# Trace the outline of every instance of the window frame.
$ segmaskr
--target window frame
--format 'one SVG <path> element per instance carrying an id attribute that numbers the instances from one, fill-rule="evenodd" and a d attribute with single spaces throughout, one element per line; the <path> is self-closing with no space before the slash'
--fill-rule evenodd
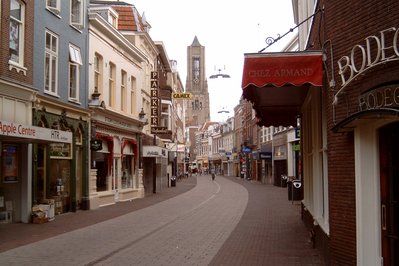
<path id="1" fill-rule="evenodd" d="M 112 108 L 114 108 L 115 102 L 115 83 L 116 69 L 116 65 L 110 61 L 109 64 L 108 83 L 108 105 Z"/>
<path id="2" fill-rule="evenodd" d="M 193 59 L 193 80 L 196 82 L 200 80 L 200 57 L 198 56 L 194 56 Z"/>
<path id="3" fill-rule="evenodd" d="M 108 21 L 113 27 L 117 29 L 118 27 L 117 28 L 118 22 L 118 15 L 113 12 L 108 12 Z"/>
<path id="4" fill-rule="evenodd" d="M 70 62 L 77 63 L 75 64 L 83 65 L 81 53 L 79 48 L 75 46 L 70 44 L 69 47 L 69 52 Z"/>
<path id="5" fill-rule="evenodd" d="M 103 58 L 99 53 L 95 53 L 94 56 L 94 82 L 95 88 L 97 84 L 97 90 L 99 94 L 100 92 L 100 98 L 102 98 L 103 89 L 103 85 L 102 80 L 103 82 Z"/>
<path id="6" fill-rule="evenodd" d="M 130 98 L 131 104 L 130 108 L 131 114 L 135 114 L 136 110 L 135 111 L 136 103 L 136 97 L 137 81 L 135 77 L 133 76 L 131 76 L 130 79 L 130 92 L 131 100 Z"/>
<path id="7" fill-rule="evenodd" d="M 46 0 L 46 9 L 53 13 L 57 15 L 60 15 L 61 8 L 60 7 L 60 0 Z M 52 4 L 53 2 L 55 5 L 54 7 Z"/>
<path id="8" fill-rule="evenodd" d="M 71 0 L 70 3 L 70 25 L 80 30 L 81 29 L 84 27 L 84 19 L 83 21 L 84 15 L 84 7 L 83 9 L 84 4 L 83 1 L 85 0 Z M 75 10 L 74 6 L 77 5 L 77 7 Z M 75 12 L 80 12 L 77 14 L 75 14 Z M 77 18 L 76 20 L 75 22 L 75 18 Z"/>
<path id="9" fill-rule="evenodd" d="M 72 62 L 70 62 L 69 65 L 69 81 L 68 96 L 70 101 L 79 102 L 80 78 L 80 65 Z M 71 77 L 73 69 L 75 70 L 75 80 L 74 84 L 72 84 Z M 74 85 L 74 94 L 76 95 L 72 95 L 73 93 L 73 89 L 72 85 Z"/>
<path id="10" fill-rule="evenodd" d="M 45 93 L 58 96 L 58 63 L 59 39 L 58 35 L 54 34 L 54 33 L 46 29 L 45 32 L 45 46 L 44 69 L 44 91 Z M 48 54 L 50 59 L 49 61 L 48 86 L 47 83 L 47 76 L 46 72 L 47 66 L 47 59 L 46 61 Z M 47 35 L 51 36 L 51 47 L 47 49 Z M 54 39 L 57 41 L 55 45 L 55 52 L 53 49 L 53 45 L 52 43 Z M 52 88 L 51 84 L 54 84 L 54 88 Z M 55 64 L 53 65 L 54 61 L 53 61 L 55 58 Z M 46 89 L 47 85 L 49 89 Z M 55 66 L 55 70 L 53 69 Z"/>
<path id="11" fill-rule="evenodd" d="M 24 2 L 20 0 L 11 0 L 10 3 L 10 14 L 9 18 L 10 22 L 9 27 L 9 60 L 8 62 L 10 71 L 13 68 L 17 68 L 17 71 L 23 71 L 26 76 L 26 70 L 27 70 L 24 66 L 25 57 L 24 59 L 25 42 L 25 24 L 26 26 L 25 20 L 26 6 Z M 14 44 L 17 48 L 17 60 L 14 60 L 11 55 L 11 45 L 12 41 L 11 34 L 11 28 L 13 23 L 16 23 L 18 28 L 17 39 L 17 43 Z M 20 8 L 19 10 L 20 14 L 20 18 L 14 17 L 12 15 L 11 8 L 12 4 L 11 2 L 14 2 L 18 4 Z"/>
<path id="12" fill-rule="evenodd" d="M 126 71 L 122 69 L 121 72 L 121 77 L 120 94 L 120 106 L 121 111 L 126 112 L 127 110 L 127 73 Z"/>

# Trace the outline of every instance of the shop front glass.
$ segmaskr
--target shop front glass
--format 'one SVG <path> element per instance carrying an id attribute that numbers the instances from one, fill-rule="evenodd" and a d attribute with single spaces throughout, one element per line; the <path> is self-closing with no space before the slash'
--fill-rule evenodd
<path id="1" fill-rule="evenodd" d="M 109 184 L 108 171 L 109 173 L 108 159 L 109 153 L 97 152 L 95 154 L 95 169 L 97 169 L 97 182 L 96 180 L 97 191 L 99 192 L 103 191 L 107 191 L 107 186 L 108 188 Z"/>
<path id="2" fill-rule="evenodd" d="M 15 144 L 6 144 L 0 142 L 1 151 L 0 156 L 0 162 L 1 160 L 0 169 L 0 223 L 9 223 L 20 220 L 20 216 L 17 214 L 20 209 L 21 185 L 21 173 L 20 169 L 21 165 L 20 159 L 21 155 L 20 146 Z"/>
<path id="3" fill-rule="evenodd" d="M 133 170 L 132 163 L 134 159 L 134 156 L 132 155 L 124 155 L 122 159 L 122 178 L 121 183 L 122 181 L 122 188 L 133 188 Z"/>

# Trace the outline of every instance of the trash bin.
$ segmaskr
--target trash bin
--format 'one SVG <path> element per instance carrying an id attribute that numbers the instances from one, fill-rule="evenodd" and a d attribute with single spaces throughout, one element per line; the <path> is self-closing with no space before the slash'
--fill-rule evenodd
<path id="1" fill-rule="evenodd" d="M 174 187 L 176 186 L 176 176 L 172 176 L 171 179 L 171 186 Z"/>
<path id="2" fill-rule="evenodd" d="M 288 200 L 291 201 L 295 201 L 302 200 L 302 187 L 301 180 L 297 180 L 295 179 L 293 180 L 289 180 L 287 181 L 288 193 Z"/>
<path id="3" fill-rule="evenodd" d="M 287 187 L 288 176 L 286 175 L 281 175 L 281 187 Z"/>

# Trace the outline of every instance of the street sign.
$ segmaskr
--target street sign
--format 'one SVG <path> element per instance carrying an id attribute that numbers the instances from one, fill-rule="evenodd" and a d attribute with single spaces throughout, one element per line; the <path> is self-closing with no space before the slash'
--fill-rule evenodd
<path id="1" fill-rule="evenodd" d="M 191 99 L 192 96 L 191 93 L 172 93 L 172 98 L 175 99 Z"/>
<path id="2" fill-rule="evenodd" d="M 242 149 L 242 152 L 246 153 L 250 153 L 252 151 L 251 148 L 245 147 Z"/>

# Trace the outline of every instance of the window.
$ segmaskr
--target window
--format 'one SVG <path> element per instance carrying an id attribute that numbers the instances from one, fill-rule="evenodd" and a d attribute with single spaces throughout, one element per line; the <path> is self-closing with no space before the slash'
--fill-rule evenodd
<path id="1" fill-rule="evenodd" d="M 70 44 L 69 49 L 70 61 L 77 64 L 82 65 L 82 59 L 80 51 L 80 49 L 71 45 Z"/>
<path id="2" fill-rule="evenodd" d="M 103 61 L 102 56 L 96 53 L 95 52 L 94 61 L 94 85 L 97 89 L 99 93 L 102 94 L 102 80 L 103 74 L 102 76 L 103 70 Z M 102 97 L 100 94 L 100 99 Z"/>
<path id="3" fill-rule="evenodd" d="M 132 115 L 133 114 L 135 114 L 136 100 L 136 94 L 135 96 L 136 88 L 136 78 L 133 76 L 131 76 L 131 88 L 130 92 L 131 96 L 131 107 L 130 107 Z"/>
<path id="4" fill-rule="evenodd" d="M 108 95 L 108 104 L 110 107 L 114 107 L 115 88 L 115 70 L 116 68 L 114 64 L 110 62 L 109 65 L 109 78 Z"/>
<path id="5" fill-rule="evenodd" d="M 127 94 L 126 96 L 127 88 L 126 90 L 127 80 L 127 75 L 126 71 L 122 70 L 121 71 L 121 89 L 120 94 L 121 100 L 120 105 L 121 105 L 120 107 L 122 111 L 126 112 L 126 102 Z"/>
<path id="6" fill-rule="evenodd" d="M 308 99 L 305 103 L 302 116 L 301 134 L 301 138 L 303 150 L 303 172 L 301 175 L 304 181 L 308 185 L 310 189 L 304 191 L 304 204 L 311 213 L 314 218 L 325 232 L 329 233 L 328 184 L 327 132 L 328 132 L 327 126 L 326 113 L 319 110 L 325 110 L 324 106 L 325 102 L 319 90 L 310 90 Z"/>
<path id="7" fill-rule="evenodd" d="M 199 77 L 200 73 L 200 58 L 198 57 L 194 57 L 193 60 L 193 78 L 194 82 L 197 82 L 199 80 L 200 76 Z"/>
<path id="8" fill-rule="evenodd" d="M 79 29 L 83 28 L 83 0 L 71 0 L 71 15 L 70 19 L 71 21 L 71 25 L 78 28 Z"/>
<path id="9" fill-rule="evenodd" d="M 69 100 L 75 101 L 79 101 L 79 96 L 78 91 L 79 93 L 80 71 L 80 66 L 82 65 L 82 61 L 80 51 L 77 47 L 70 45 L 69 48 L 70 59 L 69 68 Z"/>
<path id="10" fill-rule="evenodd" d="M 59 15 L 60 13 L 60 0 L 46 0 L 46 5 L 47 9 L 48 9 L 54 13 Z"/>
<path id="11" fill-rule="evenodd" d="M 44 87 L 45 92 L 52 94 L 57 94 L 58 90 L 57 86 L 58 56 L 58 36 L 46 30 L 45 43 L 45 78 L 44 76 L 45 84 L 45 89 Z"/>
<path id="12" fill-rule="evenodd" d="M 15 63 L 21 66 L 23 65 L 24 43 L 24 25 L 25 21 L 24 20 L 25 6 L 21 1 L 17 0 L 11 0 L 10 7 L 10 16 L 9 49 L 9 61 Z"/>
<path id="13" fill-rule="evenodd" d="M 117 28 L 117 15 L 110 12 L 109 11 L 108 22 L 115 28 Z"/>

